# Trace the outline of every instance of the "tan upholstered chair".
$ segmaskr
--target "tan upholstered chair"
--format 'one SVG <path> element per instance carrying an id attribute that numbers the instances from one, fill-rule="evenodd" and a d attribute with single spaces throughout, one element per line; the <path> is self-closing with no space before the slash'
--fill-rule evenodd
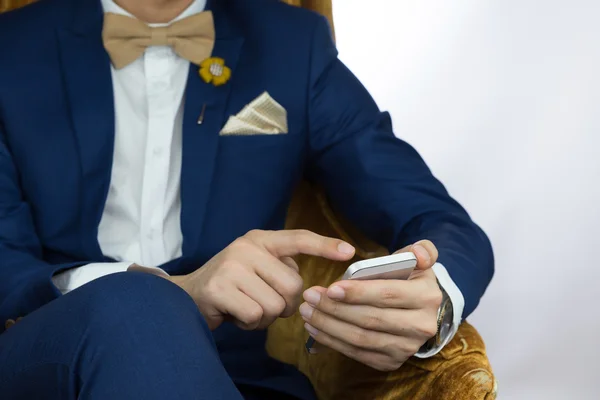
<path id="1" fill-rule="evenodd" d="M 492 400 L 496 398 L 496 381 L 487 358 L 483 340 L 475 329 L 467 323 L 463 323 L 454 339 L 437 356 L 425 360 L 412 358 L 397 371 L 390 373 L 378 372 L 334 352 L 326 352 L 310 356 L 303 347 L 308 335 L 303 329 L 304 320 L 297 314 L 291 318 L 278 320 L 269 330 L 267 349 L 273 357 L 296 366 L 311 379 L 320 400 L 394 400 L 399 399 L 422 400 Z M 286 227 L 308 229 L 321 234 L 346 240 L 357 248 L 357 256 L 349 262 L 342 263 L 302 256 L 297 259 L 306 288 L 317 285 L 326 287 L 338 279 L 350 263 L 358 260 L 386 254 L 386 250 L 363 236 L 331 211 L 323 192 L 305 183 L 298 190 L 291 204 Z"/>
<path id="2" fill-rule="evenodd" d="M 361 400 L 383 400 L 402 399 L 423 400 L 478 399 L 492 400 L 496 398 L 496 381 L 487 358 L 483 341 L 475 329 L 465 321 L 453 341 L 436 356 L 427 360 L 411 359 L 395 373 L 380 373 L 333 352 L 325 352 L 309 356 L 303 347 L 308 335 L 304 332 L 302 319 L 297 315 L 291 318 L 277 321 L 269 330 L 267 349 L 272 356 L 297 367 L 311 379 L 320 399 Z M 286 228 L 305 228 L 325 235 L 343 238 L 357 247 L 356 260 L 385 254 L 385 250 L 364 237 L 332 212 L 322 192 L 305 183 L 298 190 L 291 205 Z M 341 276 L 349 263 L 342 264 L 314 258 L 300 257 L 298 261 L 306 287 L 317 285 L 328 286 Z M 312 9 L 325 15 L 331 19 L 331 0 L 286 0 L 287 3 Z M 26 5 L 33 0 L 0 0 L 0 12 Z"/>

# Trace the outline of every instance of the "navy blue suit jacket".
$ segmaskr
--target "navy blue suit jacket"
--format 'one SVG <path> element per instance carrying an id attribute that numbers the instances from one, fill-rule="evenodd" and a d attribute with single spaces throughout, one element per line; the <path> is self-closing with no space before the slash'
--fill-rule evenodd
<path id="1" fill-rule="evenodd" d="M 473 311 L 493 275 L 493 253 L 485 235 L 431 173 L 415 149 L 394 136 L 389 115 L 382 112 L 352 73 L 340 62 L 325 18 L 269 0 L 210 0 L 209 7 L 214 12 L 217 38 L 213 55 L 224 58 L 233 72 L 232 80 L 220 88 L 204 83 L 192 64 L 187 83 L 183 132 L 183 160 L 181 181 L 183 257 L 162 266 L 168 272 L 182 274 L 196 269 L 235 239 L 252 229 L 282 229 L 292 192 L 302 177 L 323 185 L 333 205 L 366 234 L 393 251 L 421 239 L 431 239 L 439 249 L 439 258 L 466 298 L 465 317 Z M 0 321 L 26 315 L 61 295 L 51 283 L 51 276 L 60 271 L 93 262 L 111 261 L 101 253 L 97 234 L 111 175 L 115 122 L 110 62 L 101 40 L 102 16 L 100 0 L 46 0 L 0 17 Z M 226 120 L 266 90 L 288 111 L 289 135 L 219 137 L 219 132 Z M 196 124 L 203 103 L 207 104 L 205 123 Z"/>

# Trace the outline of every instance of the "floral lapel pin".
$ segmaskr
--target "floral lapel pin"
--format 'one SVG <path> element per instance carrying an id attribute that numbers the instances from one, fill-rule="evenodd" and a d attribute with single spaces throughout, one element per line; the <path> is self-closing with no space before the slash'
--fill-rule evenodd
<path id="1" fill-rule="evenodd" d="M 217 57 L 212 57 L 203 61 L 200 65 L 199 76 L 207 83 L 211 83 L 215 86 L 221 86 L 225 84 L 230 80 L 232 73 L 231 69 L 225 65 L 225 60 L 221 58 Z"/>

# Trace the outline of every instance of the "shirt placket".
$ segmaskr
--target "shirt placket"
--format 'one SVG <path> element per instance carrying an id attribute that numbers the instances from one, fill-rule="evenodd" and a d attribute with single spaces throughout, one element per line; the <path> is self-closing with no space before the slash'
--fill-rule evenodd
<path id="1" fill-rule="evenodd" d="M 146 259 L 142 261 L 148 266 L 157 266 L 167 261 L 164 236 L 165 197 L 167 188 L 173 125 L 174 120 L 173 91 L 171 87 L 169 68 L 171 63 L 169 50 L 161 47 L 147 48 L 144 58 L 146 78 L 146 87 L 148 99 L 148 127 L 141 205 L 141 235 L 142 253 Z"/>

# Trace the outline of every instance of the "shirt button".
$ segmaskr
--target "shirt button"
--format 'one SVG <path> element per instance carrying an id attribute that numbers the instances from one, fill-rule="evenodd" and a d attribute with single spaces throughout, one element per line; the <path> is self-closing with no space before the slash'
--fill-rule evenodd
<path id="1" fill-rule="evenodd" d="M 158 147 L 156 148 L 154 148 L 153 153 L 156 156 L 161 156 L 163 152 L 163 149 Z"/>

